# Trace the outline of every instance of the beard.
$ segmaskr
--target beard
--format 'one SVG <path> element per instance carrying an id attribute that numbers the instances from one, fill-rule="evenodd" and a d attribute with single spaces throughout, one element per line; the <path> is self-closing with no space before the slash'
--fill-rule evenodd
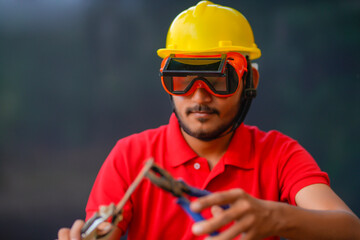
<path id="1" fill-rule="evenodd" d="M 207 131 L 202 129 L 193 131 L 181 118 L 176 109 L 176 107 L 174 107 L 174 112 L 178 120 L 180 127 L 189 135 L 200 140 L 205 141 L 210 141 L 225 135 L 228 133 L 226 131 L 232 127 L 235 123 L 235 120 L 236 116 L 230 121 L 229 122 L 225 122 L 219 126 L 214 130 L 209 130 Z M 218 110 L 209 107 L 205 105 L 198 105 L 194 107 L 186 110 L 186 115 L 190 115 L 191 111 L 196 110 L 200 111 L 201 110 L 213 113 L 218 115 L 220 114 Z M 204 120 L 200 118 L 199 121 L 203 123 L 204 122 L 206 122 Z"/>

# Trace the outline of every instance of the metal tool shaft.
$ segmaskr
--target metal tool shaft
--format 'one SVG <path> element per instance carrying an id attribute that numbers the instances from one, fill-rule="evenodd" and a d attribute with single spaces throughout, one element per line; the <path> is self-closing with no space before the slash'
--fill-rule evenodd
<path id="1" fill-rule="evenodd" d="M 125 193 L 123 197 L 120 201 L 116 206 L 116 212 L 120 212 L 131 195 L 135 190 L 142 180 L 153 165 L 154 161 L 153 158 L 149 158 L 151 159 L 147 160 L 144 166 L 139 173 L 135 179 L 129 187 Z"/>
<path id="2" fill-rule="evenodd" d="M 122 210 L 124 206 L 130 197 L 137 187 L 141 182 L 147 173 L 152 167 L 154 162 L 153 158 L 149 158 L 135 179 L 129 187 L 122 198 L 116 206 L 112 203 L 107 206 L 101 206 L 98 212 L 95 213 L 93 217 L 86 222 L 82 229 L 82 240 L 104 239 L 108 239 L 110 233 L 114 230 L 114 226 L 122 219 Z M 105 233 L 100 236 L 97 233 L 97 227 L 108 219 L 112 216 L 112 227 L 109 231 Z"/>

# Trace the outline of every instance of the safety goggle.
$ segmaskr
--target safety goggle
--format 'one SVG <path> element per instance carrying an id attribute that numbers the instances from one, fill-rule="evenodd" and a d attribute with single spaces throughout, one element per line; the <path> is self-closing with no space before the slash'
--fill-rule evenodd
<path id="1" fill-rule="evenodd" d="M 198 88 L 205 88 L 210 93 L 218 97 L 228 97 L 234 94 L 238 89 L 240 85 L 242 77 L 247 70 L 247 62 L 245 57 L 239 53 L 234 52 L 230 52 L 226 54 L 193 56 L 194 55 L 173 54 L 164 59 L 162 62 L 160 71 L 163 88 L 170 94 L 176 96 L 186 96 L 191 94 Z"/>

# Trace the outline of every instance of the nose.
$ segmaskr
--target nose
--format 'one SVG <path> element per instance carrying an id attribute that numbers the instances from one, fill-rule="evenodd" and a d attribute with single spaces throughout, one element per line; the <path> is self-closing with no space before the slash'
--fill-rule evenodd
<path id="1" fill-rule="evenodd" d="M 206 89 L 202 87 L 197 87 L 199 88 L 196 88 L 191 97 L 193 101 L 197 102 L 199 104 L 208 103 L 212 101 L 212 97 L 211 93 L 209 93 Z"/>

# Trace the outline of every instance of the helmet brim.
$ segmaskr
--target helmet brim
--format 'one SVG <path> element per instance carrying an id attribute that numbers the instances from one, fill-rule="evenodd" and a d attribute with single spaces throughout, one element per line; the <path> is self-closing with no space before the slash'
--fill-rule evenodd
<path id="1" fill-rule="evenodd" d="M 223 54 L 229 52 L 238 52 L 244 55 L 248 55 L 251 60 L 258 59 L 261 55 L 261 50 L 258 48 L 249 48 L 237 46 L 233 46 L 229 47 L 220 47 L 212 49 L 207 49 L 196 51 L 197 52 L 191 51 L 187 51 L 175 49 L 161 48 L 157 50 L 157 53 L 159 57 L 164 58 L 170 55 L 171 54 L 179 54 L 198 55 L 202 55 L 215 54 L 213 53 L 219 54 Z"/>

